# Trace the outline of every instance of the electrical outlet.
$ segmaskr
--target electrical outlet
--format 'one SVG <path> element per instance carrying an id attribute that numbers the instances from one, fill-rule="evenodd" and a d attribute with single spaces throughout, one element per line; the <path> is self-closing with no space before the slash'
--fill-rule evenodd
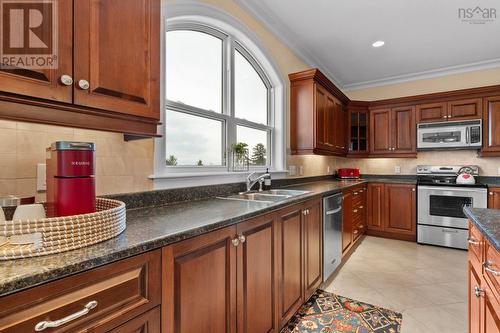
<path id="1" fill-rule="evenodd" d="M 37 191 L 45 191 L 46 189 L 46 164 L 42 163 L 38 163 L 37 166 L 37 188 L 36 186 Z"/>
<path id="2" fill-rule="evenodd" d="M 304 168 L 301 164 L 298 169 L 299 171 L 299 175 L 302 176 L 304 172 Z"/>
<path id="3" fill-rule="evenodd" d="M 289 168 L 289 176 L 295 176 L 297 172 L 297 170 L 296 166 L 292 165 L 290 165 Z"/>
<path id="4" fill-rule="evenodd" d="M 400 166 L 396 166 L 395 165 L 394 170 L 396 174 L 400 174 L 401 172 L 401 167 Z"/>
<path id="5" fill-rule="evenodd" d="M 327 174 L 329 175 L 331 172 L 331 167 L 329 166 L 327 166 Z"/>

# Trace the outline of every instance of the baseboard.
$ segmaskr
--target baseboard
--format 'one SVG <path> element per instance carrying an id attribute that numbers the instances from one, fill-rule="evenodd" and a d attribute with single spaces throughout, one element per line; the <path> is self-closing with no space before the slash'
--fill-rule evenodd
<path id="1" fill-rule="evenodd" d="M 400 240 L 414 242 L 416 242 L 416 235 L 414 234 L 403 234 L 387 232 L 386 231 L 372 230 L 368 229 L 366 232 L 366 235 L 371 236 L 385 238 Z"/>

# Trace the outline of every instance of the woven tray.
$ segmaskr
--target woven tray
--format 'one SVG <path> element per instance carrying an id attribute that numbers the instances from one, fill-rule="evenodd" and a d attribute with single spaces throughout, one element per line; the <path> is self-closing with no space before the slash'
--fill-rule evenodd
<path id="1" fill-rule="evenodd" d="M 21 220 L 0 222 L 0 260 L 6 260 L 32 257 L 62 252 L 87 246 L 113 238 L 125 230 L 126 226 L 126 213 L 125 204 L 120 201 L 102 198 L 96 198 L 96 213 L 32 220 Z"/>

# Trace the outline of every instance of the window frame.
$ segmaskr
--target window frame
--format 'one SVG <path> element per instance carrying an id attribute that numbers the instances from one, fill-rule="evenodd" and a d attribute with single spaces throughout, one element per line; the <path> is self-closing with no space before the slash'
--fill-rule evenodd
<path id="1" fill-rule="evenodd" d="M 221 113 L 203 109 L 166 99 L 166 89 L 162 112 L 166 114 L 167 110 L 184 113 L 205 118 L 221 121 L 222 125 L 222 158 L 222 166 L 207 166 L 185 165 L 172 166 L 166 165 L 166 134 L 164 139 L 165 143 L 165 168 L 167 173 L 200 172 L 224 171 L 232 173 L 232 159 L 225 155 L 231 144 L 237 143 L 237 127 L 241 126 L 264 131 L 267 137 L 266 148 L 266 165 L 261 166 L 249 165 L 249 170 L 255 171 L 274 168 L 273 153 L 275 122 L 275 110 L 272 102 L 274 90 L 270 80 L 261 65 L 251 53 L 233 36 L 214 27 L 200 22 L 175 22 L 166 26 L 165 35 L 170 31 L 182 30 L 200 32 L 221 39 L 222 43 L 222 94 Z M 259 76 L 267 90 L 267 118 L 267 124 L 263 124 L 236 117 L 235 102 L 235 55 L 238 51 L 249 63 Z"/>

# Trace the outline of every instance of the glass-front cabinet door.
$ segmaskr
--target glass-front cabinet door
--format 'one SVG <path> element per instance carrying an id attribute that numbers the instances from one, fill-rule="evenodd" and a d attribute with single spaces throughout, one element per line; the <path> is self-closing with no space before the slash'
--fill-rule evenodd
<path id="1" fill-rule="evenodd" d="M 366 109 L 349 109 L 349 129 L 350 133 L 349 144 L 349 154 L 358 155 L 368 154 L 368 113 Z"/>

